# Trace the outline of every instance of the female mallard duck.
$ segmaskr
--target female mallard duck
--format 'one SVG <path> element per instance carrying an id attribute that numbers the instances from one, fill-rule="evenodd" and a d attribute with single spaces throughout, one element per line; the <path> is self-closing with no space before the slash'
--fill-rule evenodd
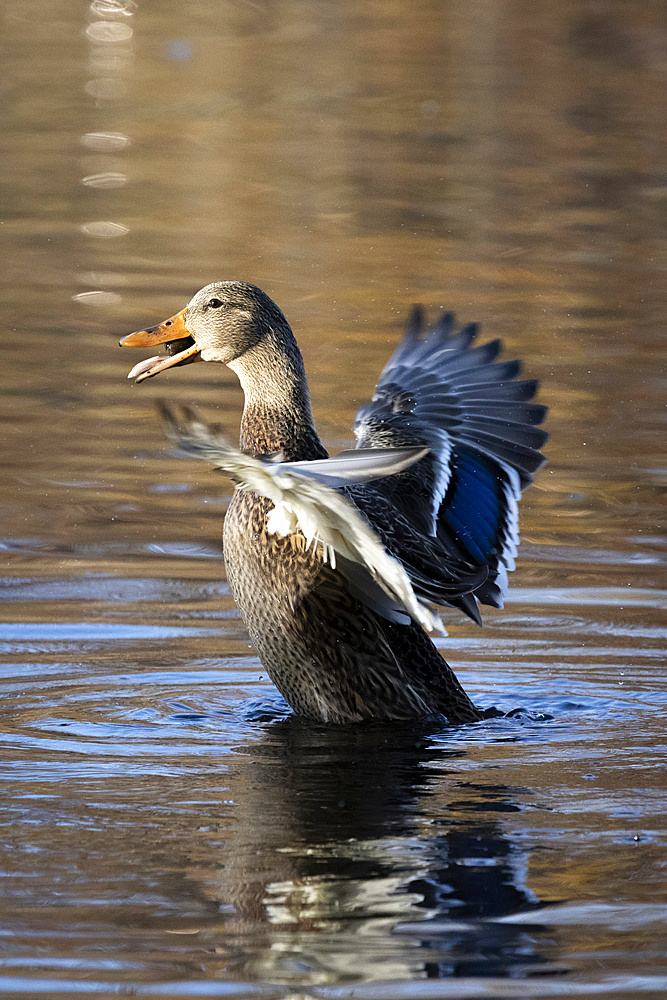
<path id="1" fill-rule="evenodd" d="M 238 482 L 224 522 L 223 542 L 228 578 L 248 631 L 273 682 L 297 713 L 321 721 L 343 723 L 370 719 L 406 719 L 442 713 L 453 724 L 482 718 L 420 624 L 430 624 L 421 600 L 454 606 L 481 624 L 478 602 L 501 608 L 518 543 L 518 498 L 543 460 L 539 450 L 548 435 L 539 428 L 546 408 L 531 402 L 538 383 L 518 380 L 519 361 L 496 363 L 499 340 L 472 349 L 478 328 L 472 323 L 455 333 L 452 314 L 446 314 L 424 335 L 421 309 L 414 308 L 405 335 L 381 375 L 372 401 L 358 411 L 354 426 L 358 450 L 330 461 L 314 427 L 302 358 L 291 329 L 280 309 L 262 290 L 250 284 L 232 281 L 212 283 L 198 292 L 184 310 L 161 324 L 123 337 L 121 345 L 144 347 L 165 343 L 167 354 L 139 363 L 128 375 L 140 382 L 170 367 L 201 360 L 226 364 L 237 374 L 245 394 L 239 453 L 191 414 L 179 423 L 170 417 L 171 431 L 185 448 L 227 469 Z M 383 567 L 368 552 L 375 546 Z"/>

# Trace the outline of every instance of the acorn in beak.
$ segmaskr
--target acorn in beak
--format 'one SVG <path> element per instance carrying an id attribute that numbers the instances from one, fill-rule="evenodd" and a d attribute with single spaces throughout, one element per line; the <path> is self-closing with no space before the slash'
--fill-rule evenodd
<path id="1" fill-rule="evenodd" d="M 158 355 L 140 362 L 132 368 L 128 375 L 129 380 L 133 378 L 138 383 L 157 374 L 166 369 L 200 360 L 199 350 L 185 324 L 185 309 L 159 325 L 132 333 L 122 338 L 119 342 L 120 346 L 141 347 L 149 348 L 159 344 L 165 344 L 166 355 Z"/>

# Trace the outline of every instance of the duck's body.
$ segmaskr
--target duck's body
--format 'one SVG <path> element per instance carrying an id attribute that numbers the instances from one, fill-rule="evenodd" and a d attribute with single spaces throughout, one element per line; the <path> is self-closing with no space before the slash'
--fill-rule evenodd
<path id="1" fill-rule="evenodd" d="M 320 546 L 307 548 L 303 534 L 291 534 L 283 538 L 266 531 L 266 515 L 273 505 L 266 498 L 237 487 L 225 518 L 223 540 L 228 579 L 254 646 L 275 685 L 297 713 L 317 720 L 340 723 L 368 719 L 406 719 L 441 712 L 452 722 L 473 722 L 481 717 L 422 627 L 414 623 L 394 624 L 373 611 L 351 595 L 346 577 L 323 562 Z"/>
<path id="2" fill-rule="evenodd" d="M 377 534 L 388 552 L 400 561 L 418 598 L 456 606 L 478 622 L 477 600 L 500 606 L 518 540 L 516 499 L 542 460 L 537 450 L 547 435 L 537 429 L 545 408 L 525 402 L 535 394 L 535 383 L 517 382 L 518 363 L 493 364 L 499 344 L 469 350 L 477 329 L 471 326 L 454 335 L 449 315 L 423 338 L 420 313 L 416 310 L 405 338 L 384 371 L 372 402 L 359 411 L 355 425 L 358 448 L 427 448 L 431 451 L 404 471 L 369 482 L 354 480 L 341 490 Z M 325 545 L 309 544 L 301 530 L 278 535 L 269 517 L 275 502 L 241 484 L 235 490 L 224 523 L 224 551 L 229 582 L 252 640 L 269 675 L 296 712 L 316 720 L 342 723 L 369 719 L 406 719 L 439 713 L 455 724 L 481 718 L 453 673 L 406 605 L 389 598 L 354 557 L 339 557 L 333 569 Z M 167 342 L 171 357 L 140 364 L 131 372 L 141 380 L 171 366 L 198 359 L 223 362 L 237 372 L 246 396 L 241 428 L 241 451 L 263 460 L 278 453 L 285 462 L 315 462 L 319 469 L 327 455 L 314 428 L 302 360 L 288 323 L 276 305 L 257 287 L 236 282 L 221 282 L 201 290 L 183 312 L 160 326 L 125 338 L 125 343 L 138 346 Z M 214 435 L 209 435 L 206 456 L 215 458 Z M 179 438 L 187 445 L 192 436 L 186 428 Z"/>

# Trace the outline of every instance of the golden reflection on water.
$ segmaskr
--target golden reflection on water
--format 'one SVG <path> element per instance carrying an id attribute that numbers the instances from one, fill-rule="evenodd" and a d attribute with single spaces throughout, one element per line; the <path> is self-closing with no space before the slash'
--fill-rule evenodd
<path id="1" fill-rule="evenodd" d="M 651 977 L 662 949 L 653 907 L 660 903 L 660 772 L 654 749 L 662 737 L 664 566 L 660 473 L 664 465 L 663 393 L 658 361 L 664 322 L 665 187 L 661 33 L 652 4 L 382 3 L 143 3 L 97 0 L 88 7 L 66 0 L 53 8 L 11 0 L 5 5 L 4 264 L 2 274 L 3 434 L 1 494 L 5 607 L 0 628 L 8 785 L 3 918 L 13 933 L 24 994 L 38 953 L 56 994 L 77 992 L 76 974 L 103 981 L 98 992 L 153 981 L 279 982 L 297 990 L 384 978 L 411 980 L 416 997 L 426 977 L 483 977 L 487 990 L 561 988 L 563 970 L 603 988 L 606 975 Z M 203 365 L 177 370 L 139 388 L 125 380 L 136 355 L 116 349 L 118 336 L 175 313 L 201 285 L 217 278 L 241 278 L 262 285 L 288 314 L 304 352 L 318 426 L 332 449 L 350 444 L 353 414 L 369 394 L 415 300 L 434 317 L 445 307 L 506 341 L 506 357 L 523 357 L 549 408 L 548 465 L 522 502 L 522 552 L 505 611 L 489 614 L 482 633 L 455 619 L 442 646 L 481 705 L 529 709 L 530 717 L 489 722 L 473 733 L 332 733 L 294 723 L 260 724 L 272 696 L 228 593 L 218 539 L 229 483 L 168 451 L 153 413 L 156 398 L 196 403 L 234 435 L 242 400 L 232 373 Z M 543 925 L 503 924 L 532 914 L 536 903 L 554 903 Z"/>

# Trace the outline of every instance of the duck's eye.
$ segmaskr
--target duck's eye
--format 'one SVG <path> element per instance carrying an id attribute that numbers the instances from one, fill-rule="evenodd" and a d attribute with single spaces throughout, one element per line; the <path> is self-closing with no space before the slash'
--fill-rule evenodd
<path id="1" fill-rule="evenodd" d="M 217 298 L 212 298 L 208 301 L 207 306 L 211 308 L 219 308 L 223 306 L 223 302 Z"/>

